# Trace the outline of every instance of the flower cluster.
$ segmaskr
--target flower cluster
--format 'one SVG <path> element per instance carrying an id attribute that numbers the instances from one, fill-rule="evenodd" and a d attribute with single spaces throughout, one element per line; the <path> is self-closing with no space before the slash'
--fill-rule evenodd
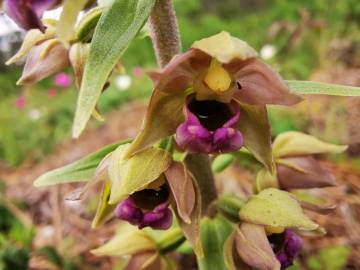
<path id="1" fill-rule="evenodd" d="M 339 153 L 347 148 L 322 142 L 308 135 L 298 132 L 285 133 L 272 140 L 266 105 L 271 104 L 290 106 L 299 103 L 302 98 L 290 92 L 287 85 L 273 69 L 259 59 L 255 50 L 245 42 L 233 37 L 227 31 L 195 42 L 187 52 L 176 56 L 161 70 L 149 73 L 154 82 L 154 89 L 142 128 L 135 139 L 109 147 L 80 162 L 82 168 L 86 165 L 94 169 L 90 176 L 96 181 L 103 180 L 103 189 L 93 224 L 94 228 L 114 216 L 140 229 L 129 236 L 121 234 L 93 252 L 98 255 L 132 255 L 126 269 L 167 269 L 171 263 L 163 256 L 186 238 L 192 246 L 198 258 L 211 257 L 212 247 L 206 244 L 216 240 L 211 233 L 211 222 L 219 222 L 229 229 L 220 245 L 226 255 L 223 263 L 231 269 L 240 269 L 236 262 L 261 270 L 274 269 L 284 269 L 292 265 L 304 242 L 296 232 L 303 231 L 324 232 L 321 228 L 304 214 L 303 208 L 324 213 L 333 207 L 314 205 L 300 200 L 290 193 L 293 189 L 323 187 L 334 185 L 334 178 L 313 158 L 312 154 Z M 254 187 L 255 194 L 238 202 L 234 200 L 216 201 L 202 206 L 207 184 L 198 180 L 201 169 L 197 164 L 189 164 L 189 157 L 215 156 L 224 153 L 238 153 L 243 146 L 263 167 L 258 171 Z M 146 233 L 146 228 L 171 231 L 181 228 L 181 236 L 166 238 L 165 242 L 172 239 L 168 244 L 158 243 Z M 80 44 L 75 44 L 70 48 L 81 54 Z M 127 241 L 135 241 L 134 248 L 127 247 Z M 34 47 L 43 46 L 54 41 L 47 40 Z M 215 235 L 220 236 L 224 230 L 218 230 Z M 33 58 L 30 51 L 28 67 Z M 84 64 L 74 66 L 81 70 Z M 41 177 L 36 184 L 41 183 Z M 173 222 L 175 216 L 178 222 Z"/>

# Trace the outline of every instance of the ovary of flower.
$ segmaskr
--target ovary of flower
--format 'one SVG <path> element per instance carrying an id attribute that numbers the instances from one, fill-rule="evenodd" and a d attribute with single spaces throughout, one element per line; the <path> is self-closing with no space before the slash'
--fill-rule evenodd
<path id="1" fill-rule="evenodd" d="M 232 80 L 229 74 L 222 66 L 220 62 L 218 62 L 214 57 L 211 62 L 210 66 L 204 78 L 204 82 L 206 83 L 209 88 L 216 92 L 223 92 L 229 89 Z"/>

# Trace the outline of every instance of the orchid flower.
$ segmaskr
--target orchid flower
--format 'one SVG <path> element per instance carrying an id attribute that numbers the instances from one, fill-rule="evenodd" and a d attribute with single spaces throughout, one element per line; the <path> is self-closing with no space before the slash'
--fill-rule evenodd
<path id="1" fill-rule="evenodd" d="M 93 222 L 94 227 L 105 221 L 110 217 L 114 215 L 118 218 L 138 227 L 140 229 L 147 227 L 155 229 L 164 230 L 169 229 L 172 224 L 173 216 L 173 211 L 177 218 L 179 226 L 181 226 L 185 235 L 192 244 L 197 252 L 201 252 L 201 249 L 198 234 L 200 218 L 200 194 L 191 174 L 182 162 L 173 161 L 168 151 L 152 147 L 138 153 L 128 159 L 124 155 L 130 144 L 125 144 L 119 146 L 116 150 L 109 154 L 103 160 L 98 166 L 96 174 L 96 178 L 105 180 L 104 186 L 96 215 Z"/>
<path id="2" fill-rule="evenodd" d="M 128 156 L 149 146 L 160 139 L 176 134 L 175 139 L 181 149 L 188 152 L 215 153 L 231 152 L 237 150 L 244 145 L 260 160 L 271 168 L 270 137 L 271 137 L 265 104 L 293 105 L 301 101 L 300 97 L 289 92 L 288 87 L 278 74 L 267 65 L 257 58 L 255 50 L 242 40 L 232 37 L 228 32 L 222 32 L 211 37 L 195 42 L 187 52 L 177 56 L 161 71 L 150 73 L 156 87 L 152 96 L 143 128 L 129 149 Z"/>

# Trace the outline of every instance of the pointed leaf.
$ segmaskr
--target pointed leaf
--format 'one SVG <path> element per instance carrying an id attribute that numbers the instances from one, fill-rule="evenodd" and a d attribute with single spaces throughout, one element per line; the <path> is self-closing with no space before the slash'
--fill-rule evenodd
<path id="1" fill-rule="evenodd" d="M 262 163 L 269 171 L 274 172 L 274 164 L 272 155 L 271 142 L 271 132 L 266 107 L 260 106 L 256 106 L 243 104 L 239 104 L 241 109 L 240 114 L 240 120 L 238 124 L 238 127 L 242 134 L 243 135 L 245 147 L 254 155 L 256 159 Z"/>
<path id="2" fill-rule="evenodd" d="M 262 191 L 258 194 L 251 197 L 248 202 L 244 205 L 240 211 L 240 219 L 247 222 L 262 225 L 277 227 L 281 227 L 296 228 L 302 230 L 316 230 L 319 226 L 308 218 L 303 212 L 298 202 L 287 192 L 273 188 L 269 188 Z"/>
<path id="3" fill-rule="evenodd" d="M 318 82 L 306 81 L 288 80 L 286 82 L 291 92 L 298 94 L 319 94 L 324 95 L 347 96 L 360 96 L 360 87 L 349 86 L 343 85 L 331 84 Z"/>
<path id="4" fill-rule="evenodd" d="M 190 174 L 186 169 L 183 163 L 177 162 L 172 162 L 171 166 L 168 169 L 165 173 L 166 179 L 176 203 L 177 208 L 179 216 L 182 218 L 185 223 L 191 223 L 191 219 L 190 217 L 193 210 L 195 206 L 195 193 L 192 176 Z"/>
<path id="5" fill-rule="evenodd" d="M 186 96 L 190 93 L 184 91 L 173 95 L 165 93 L 161 91 L 155 90 L 152 95 L 142 129 L 130 147 L 127 154 L 129 156 L 139 151 L 168 136 L 175 134 L 177 127 L 184 121 L 183 108 Z"/>
<path id="6" fill-rule="evenodd" d="M 237 230 L 235 237 L 236 248 L 239 255 L 246 264 L 256 268 L 260 270 L 280 270 L 280 264 L 272 250 L 263 226 L 247 223 L 242 223 Z"/>
<path id="7" fill-rule="evenodd" d="M 34 182 L 34 186 L 39 187 L 65 183 L 76 182 L 82 182 L 91 180 L 94 176 L 98 165 L 107 154 L 115 150 L 119 145 L 129 143 L 129 140 L 127 140 L 111 144 L 81 159 L 70 164 L 48 172 L 38 177 Z"/>
<path id="8" fill-rule="evenodd" d="M 83 81 L 79 95 L 75 116 L 73 127 L 73 136 L 77 139 L 85 127 L 95 107 L 102 90 L 112 70 L 125 50 L 129 45 L 143 25 L 148 17 L 154 4 L 155 0 L 140 0 L 136 1 L 120 0 L 115 0 L 110 7 L 105 9 L 98 23 L 92 40 L 89 58 L 85 68 Z"/>
<path id="9" fill-rule="evenodd" d="M 274 141 L 273 146 L 273 154 L 275 158 L 287 156 L 306 155 L 328 153 L 340 153 L 346 150 L 348 146 L 341 145 L 337 145 L 329 143 L 324 142 L 310 135 L 305 134 L 301 132 L 294 131 L 290 131 L 278 135 Z"/>
<path id="10" fill-rule="evenodd" d="M 138 230 L 137 228 L 126 223 L 123 223 L 119 229 L 115 236 L 102 246 L 96 249 L 91 250 L 91 254 L 92 253 L 97 256 L 121 256 L 130 255 L 141 252 L 148 251 L 156 250 L 156 243 L 145 230 Z"/>
<path id="11" fill-rule="evenodd" d="M 135 155 L 128 159 L 124 159 L 124 154 L 129 146 L 130 145 L 121 145 L 113 152 L 108 169 L 109 177 L 112 183 L 112 188 L 109 203 L 114 205 L 135 192 L 143 189 L 158 178 L 167 170 L 171 163 L 171 157 L 168 152 L 161 149 L 153 148 L 149 148 Z"/>

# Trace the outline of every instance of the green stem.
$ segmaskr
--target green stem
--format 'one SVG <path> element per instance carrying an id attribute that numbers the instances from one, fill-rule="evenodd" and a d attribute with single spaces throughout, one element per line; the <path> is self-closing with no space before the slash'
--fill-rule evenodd
<path id="1" fill-rule="evenodd" d="M 216 189 L 214 176 L 212 171 L 209 156 L 204 154 L 188 154 L 185 159 L 185 163 L 188 169 L 190 170 L 198 184 L 200 191 L 201 197 L 201 201 L 202 215 L 213 216 L 213 203 L 217 198 L 217 193 Z"/>

